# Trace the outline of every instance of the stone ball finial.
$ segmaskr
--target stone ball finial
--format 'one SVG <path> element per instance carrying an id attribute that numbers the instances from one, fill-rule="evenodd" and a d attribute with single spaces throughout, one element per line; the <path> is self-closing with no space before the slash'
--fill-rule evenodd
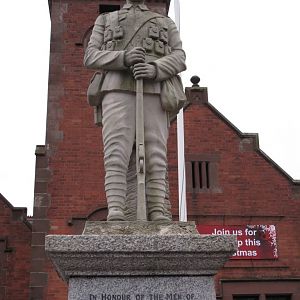
<path id="1" fill-rule="evenodd" d="M 200 77 L 196 76 L 198 75 L 193 75 L 195 76 L 192 76 L 190 80 L 193 85 L 193 87 L 199 87 Z"/>

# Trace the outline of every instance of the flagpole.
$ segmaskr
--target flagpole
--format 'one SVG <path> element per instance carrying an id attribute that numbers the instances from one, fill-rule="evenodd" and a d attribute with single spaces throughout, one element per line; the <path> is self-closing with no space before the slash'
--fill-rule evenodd
<path id="1" fill-rule="evenodd" d="M 184 122 L 183 109 L 181 109 L 177 116 L 177 139 L 178 161 L 178 188 L 179 210 L 179 221 L 186 222 L 187 220 L 186 192 L 186 184 L 185 163 L 185 159 L 184 146 L 185 148 L 184 139 Z M 180 32 L 180 0 L 174 0 L 175 20 L 175 24 Z"/>

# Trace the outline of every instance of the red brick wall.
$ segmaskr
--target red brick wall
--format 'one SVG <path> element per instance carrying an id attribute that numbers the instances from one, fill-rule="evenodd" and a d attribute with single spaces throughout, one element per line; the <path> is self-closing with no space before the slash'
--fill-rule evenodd
<path id="1" fill-rule="evenodd" d="M 30 245 L 31 241 L 31 227 L 26 218 L 26 208 L 14 208 L 0 193 L 0 299 L 11 300 L 9 299 L 21 300 L 28 299 L 29 295 L 29 281 L 30 265 L 31 249 Z"/>

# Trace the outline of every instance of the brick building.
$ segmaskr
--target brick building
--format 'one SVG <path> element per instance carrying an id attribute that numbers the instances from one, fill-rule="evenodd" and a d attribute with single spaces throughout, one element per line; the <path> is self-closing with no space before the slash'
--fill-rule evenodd
<path id="1" fill-rule="evenodd" d="M 94 21 L 99 13 L 117 9 L 125 2 L 118 0 L 51 0 L 49 4 L 52 23 L 46 144 L 36 148 L 36 167 L 34 213 L 31 227 L 24 217 L 13 217 L 15 209 L 2 197 L 6 215 L 0 211 L 0 222 L 8 225 L 9 230 L 0 229 L 0 291 L 7 291 L 1 299 L 39 299 L 58 300 L 67 299 L 67 285 L 59 279 L 44 251 L 44 238 L 46 234 L 81 234 L 85 220 L 104 220 L 107 213 L 104 190 L 104 179 L 101 129 L 93 125 L 93 109 L 86 104 L 86 89 L 93 73 L 82 66 L 83 54 Z M 258 245 L 240 251 L 248 255 L 236 257 L 229 261 L 216 277 L 216 290 L 219 299 L 250 300 L 300 300 L 300 205 L 300 182 L 294 180 L 259 149 L 257 134 L 243 134 L 209 103 L 206 88 L 195 86 L 186 90 L 189 102 L 185 109 L 185 138 L 188 219 L 196 221 L 200 230 L 232 230 L 247 232 L 253 231 L 266 235 L 263 229 L 272 227 L 277 237 L 273 238 L 272 253 L 261 252 L 258 257 L 254 257 L 253 251 L 260 252 Z M 177 162 L 176 121 L 171 124 L 168 148 L 170 189 L 173 219 L 178 219 Z M 148 0 L 147 5 L 152 9 L 165 14 L 170 3 L 166 0 Z M 10 259 L 8 255 L 18 255 L 18 245 L 14 246 L 14 241 L 20 239 L 29 248 L 23 252 L 22 267 L 17 267 L 18 259 Z M 11 283 L 3 273 L 14 265 L 16 269 L 26 272 Z M 241 243 L 262 243 L 264 238 L 254 236 L 257 240 L 245 238 Z M 22 284 L 25 292 L 19 292 L 21 296 L 6 296 L 18 290 Z M 18 235 L 14 229 L 17 225 L 21 228 Z M 17 249 L 12 252 L 8 249 Z"/>
<path id="2" fill-rule="evenodd" d="M 18 300 L 29 299 L 29 284 L 31 260 L 31 232 L 32 228 L 31 225 L 27 219 L 27 208 L 18 208 L 14 207 L 6 200 L 2 194 L 0 194 L 0 299 L 13 299 Z"/>

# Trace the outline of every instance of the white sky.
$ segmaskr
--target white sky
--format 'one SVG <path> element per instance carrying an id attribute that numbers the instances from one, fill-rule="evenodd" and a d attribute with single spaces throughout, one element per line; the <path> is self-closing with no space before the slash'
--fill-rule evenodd
<path id="1" fill-rule="evenodd" d="M 190 86 L 189 78 L 197 73 L 201 78 L 201 86 L 208 86 L 209 101 L 236 126 L 243 132 L 259 132 L 261 150 L 265 152 L 288 173 L 295 179 L 300 179 L 300 141 L 299 137 L 300 127 L 299 113 L 300 103 L 300 40 L 299 36 L 300 26 L 300 0 L 183 0 L 181 4 L 181 35 L 187 55 L 188 70 L 183 74 L 184 84 Z M 45 134 L 50 30 L 50 21 L 47 0 L 13 0 L 0 3 L 0 35 L 1 39 L 0 58 L 0 94 L 0 192 L 15 206 L 27 206 L 30 215 L 32 211 L 35 162 L 35 145 L 45 143 Z"/>

